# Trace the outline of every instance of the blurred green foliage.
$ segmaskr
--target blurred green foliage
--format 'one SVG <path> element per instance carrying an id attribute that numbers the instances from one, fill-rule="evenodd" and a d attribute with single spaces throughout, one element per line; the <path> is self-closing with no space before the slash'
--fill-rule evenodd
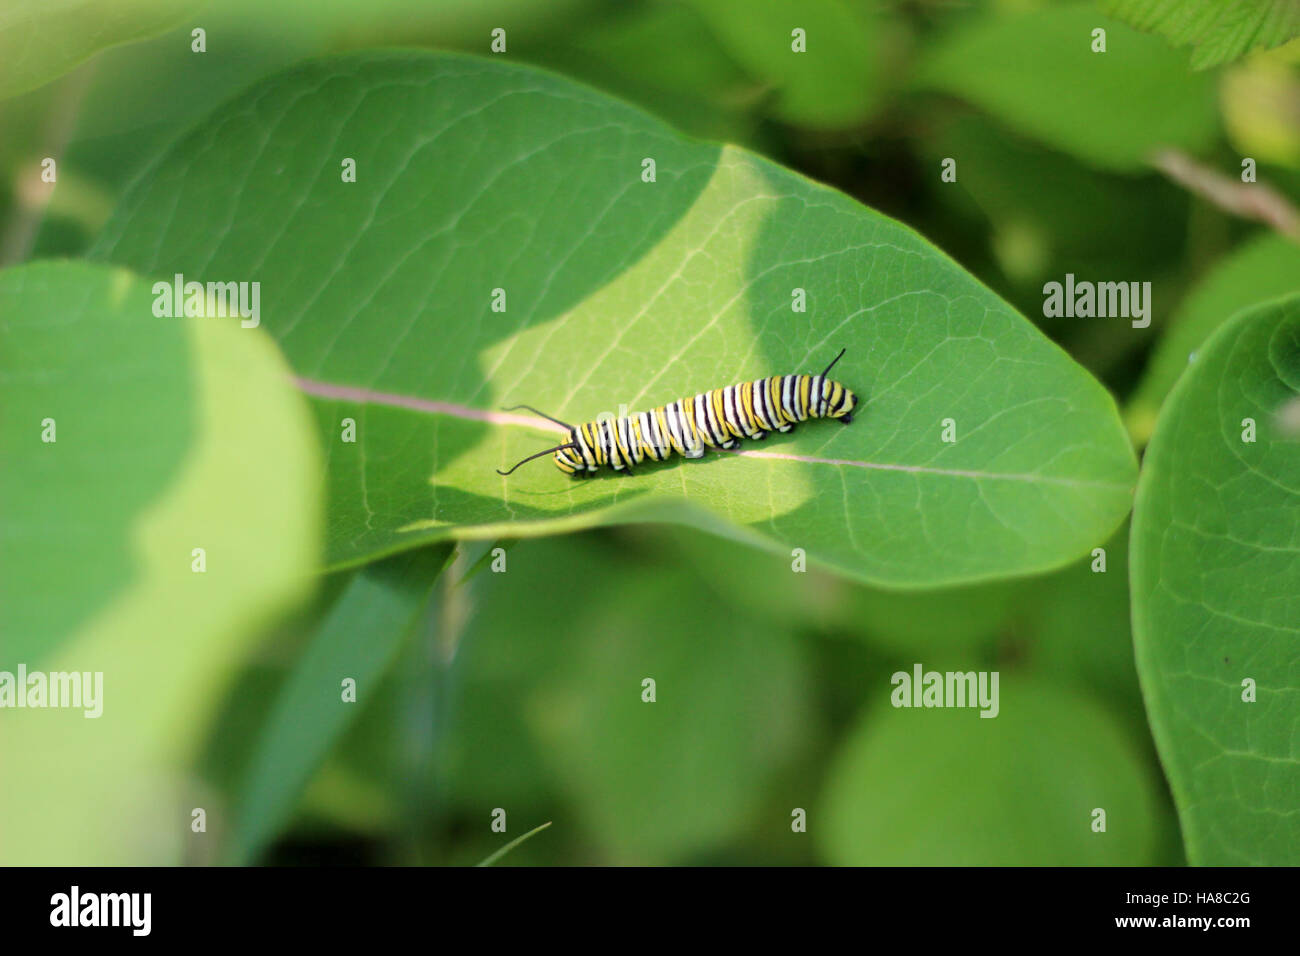
<path id="1" fill-rule="evenodd" d="M 1207 74 L 1187 74 L 1180 57 L 1157 38 L 1146 36 L 1100 16 L 1091 3 L 1063 3 L 1028 12 L 987 18 L 940 39 L 917 64 L 916 84 L 947 92 L 980 106 L 1016 130 L 1104 169 L 1138 171 L 1156 147 L 1179 148 L 1197 152 L 1211 145 L 1217 129 L 1213 77 Z"/>
<path id="2" fill-rule="evenodd" d="M 63 769 L 39 789 L 4 788 L 0 809 L 75 820 L 62 847 L 0 839 L 4 861 L 95 861 L 477 863 L 537 825 L 554 821 L 497 864 L 1179 863 L 1183 852 L 1139 690 L 1130 623 L 1127 525 L 1095 555 L 1056 573 L 933 592 L 891 593 L 704 533 L 652 523 L 518 543 L 489 541 L 432 548 L 319 580 L 306 598 L 317 519 L 316 453 L 289 424 L 304 418 L 264 337 L 246 353 L 162 323 L 143 334 L 122 321 L 106 270 L 82 266 L 53 282 L 41 266 L 2 275 L 5 428 L 43 417 L 55 393 L 14 371 L 47 366 L 81 382 L 57 400 L 98 411 L 109 437 L 76 467 L 81 486 L 61 487 L 69 471 L 4 468 L 6 500 L 25 502 L 31 521 L 6 523 L 1 664 L 63 660 L 80 641 L 119 665 L 138 660 L 139 681 L 174 682 L 177 696 L 158 699 L 140 682 L 120 722 L 91 744 L 61 723 L 0 737 L 5 775 Z M 198 8 L 110 4 L 86 4 L 84 33 L 57 58 L 34 46 L 11 49 L 0 108 L 0 265 L 85 254 L 125 191 L 201 115 L 259 79 L 310 56 L 369 47 L 414 46 L 487 54 L 492 28 L 507 27 L 510 59 L 542 66 L 640 106 L 692 136 L 740 143 L 911 225 L 1032 320 L 1113 391 L 1138 447 L 1148 440 L 1189 359 L 1238 311 L 1297 288 L 1297 242 L 1168 181 L 1150 165 L 1151 149 L 1171 146 L 1234 178 L 1248 154 L 1284 204 L 1300 205 L 1300 74 L 1290 47 L 1216 67 L 1251 46 L 1239 30 L 1217 38 L 1156 17 L 1175 4 L 1085 4 L 826 0 L 752 7 L 727 1 L 502 0 L 234 1 Z M 251 465 L 192 478 L 186 512 L 231 548 L 220 595 L 191 596 L 188 565 L 158 566 L 158 548 L 184 542 L 132 536 L 149 497 L 203 447 L 212 461 Z M 934 670 L 997 669 L 1004 677 L 1001 716 L 984 721 L 972 710 L 904 711 L 887 706 L 891 675 L 918 662 Z M 1042 318 L 1042 284 L 1064 276 L 1153 283 L 1153 325 Z M 1194 511 L 1198 427 L 1184 408 L 1159 454 L 1191 456 L 1150 477 Z M 71 353 L 14 321 L 37 279 L 47 286 L 49 313 L 94 329 Z M 1186 769 L 1221 755 L 1170 743 L 1182 801 L 1213 799 L 1233 818 L 1223 777 Z M 1138 608 L 1152 665 L 1174 661 L 1195 619 L 1152 619 L 1149 593 Z M 1227 858 L 1221 840 L 1268 841 L 1270 805 L 1225 836 L 1202 819 L 1192 861 Z M 76 802 L 87 790 L 129 804 L 128 773 L 160 784 L 120 822 Z M 194 369 L 238 366 L 258 409 L 224 401 Z M 768 54 L 794 16 L 808 29 L 809 58 L 795 69 Z M 143 824 L 199 802 L 209 809 L 209 831 L 195 836 L 181 814 L 160 841 Z M 1166 735 L 1199 707 L 1156 691 Z M 326 701 L 343 675 L 359 678 L 359 702 L 342 710 Z M 1183 404 L 1213 408 L 1214 379 L 1184 384 Z M 1292 800 L 1292 779 L 1248 779 L 1246 790 Z M 264 426 L 236 440 L 218 424 L 224 410 Z M 1276 696 L 1266 701 L 1280 727 L 1296 713 Z M 39 181 L 44 158 L 58 159 L 57 189 Z M 1251 590 L 1225 568 L 1221 597 Z M 147 454 L 112 427 L 150 434 Z M 147 299 L 139 278 L 122 277 L 123 294 Z M 1230 743 L 1258 739 L 1224 717 Z M 206 29 L 207 53 L 191 52 L 192 27 Z M 1107 810 L 1107 833 L 1090 831 L 1095 807 Z M 1107 53 L 1089 48 L 1096 27 L 1107 29 Z M 939 176 L 946 158 L 957 159 L 955 183 Z M 1276 436 L 1275 465 L 1295 448 Z"/>

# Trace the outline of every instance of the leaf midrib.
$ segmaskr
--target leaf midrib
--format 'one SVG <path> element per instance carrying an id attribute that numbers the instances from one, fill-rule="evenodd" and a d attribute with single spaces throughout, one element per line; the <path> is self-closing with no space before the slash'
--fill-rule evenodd
<path id="1" fill-rule="evenodd" d="M 566 435 L 567 430 L 539 418 L 476 408 L 459 404 L 300 377 L 296 377 L 293 382 L 304 394 L 327 400 L 352 401 L 450 417 L 500 426 L 524 427 Z M 987 481 L 1019 481 L 1063 487 L 1131 490 L 1131 486 L 1122 482 L 1049 476 L 1032 473 L 1008 473 L 832 458 L 742 449 L 716 449 L 727 453 L 744 457 L 846 467 Z"/>

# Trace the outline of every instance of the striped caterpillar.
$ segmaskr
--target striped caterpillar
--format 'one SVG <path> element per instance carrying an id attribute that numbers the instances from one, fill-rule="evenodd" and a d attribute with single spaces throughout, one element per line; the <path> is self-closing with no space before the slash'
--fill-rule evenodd
<path id="1" fill-rule="evenodd" d="M 741 439 L 759 440 L 771 431 L 786 432 L 809 418 L 832 418 L 848 425 L 858 400 L 854 392 L 826 376 L 847 350 L 842 350 L 820 375 L 794 374 L 771 377 L 720 388 L 639 413 L 572 426 L 525 404 L 503 410 L 527 409 L 569 430 L 567 442 L 526 457 L 507 471 L 496 470 L 507 476 L 523 464 L 551 453 L 558 469 L 572 476 L 591 475 L 602 467 L 629 472 L 644 460 L 663 461 L 675 453 L 689 459 L 702 458 L 708 448 L 732 449 Z"/>

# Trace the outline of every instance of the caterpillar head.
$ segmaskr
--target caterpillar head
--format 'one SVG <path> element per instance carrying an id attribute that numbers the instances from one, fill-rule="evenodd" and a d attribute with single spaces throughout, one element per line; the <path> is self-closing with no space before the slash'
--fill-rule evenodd
<path id="1" fill-rule="evenodd" d="M 857 395 L 841 384 L 832 380 L 824 379 L 822 385 L 822 399 L 825 410 L 824 417 L 837 419 L 846 424 L 852 421 L 852 414 L 858 402 Z"/>

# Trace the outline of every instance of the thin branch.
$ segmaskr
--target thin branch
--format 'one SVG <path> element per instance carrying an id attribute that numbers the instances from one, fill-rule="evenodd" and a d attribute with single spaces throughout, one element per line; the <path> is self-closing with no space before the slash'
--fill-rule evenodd
<path id="1" fill-rule="evenodd" d="M 42 170 L 40 160 L 53 157 L 57 169 L 62 162 L 64 153 L 75 131 L 83 103 L 97 67 L 97 61 L 92 59 L 61 79 L 42 134 L 42 142 L 35 150 L 37 160 L 18 169 L 14 185 L 15 209 L 9 222 L 0 238 L 0 266 L 24 261 L 28 256 L 56 184 L 44 183 L 40 178 Z"/>
<path id="2" fill-rule="evenodd" d="M 1300 214 L 1287 198 L 1267 184 L 1241 182 L 1200 163 L 1179 150 L 1165 149 L 1152 156 L 1151 164 L 1170 178 L 1218 208 L 1237 216 L 1266 224 L 1285 236 L 1300 240 Z"/>

